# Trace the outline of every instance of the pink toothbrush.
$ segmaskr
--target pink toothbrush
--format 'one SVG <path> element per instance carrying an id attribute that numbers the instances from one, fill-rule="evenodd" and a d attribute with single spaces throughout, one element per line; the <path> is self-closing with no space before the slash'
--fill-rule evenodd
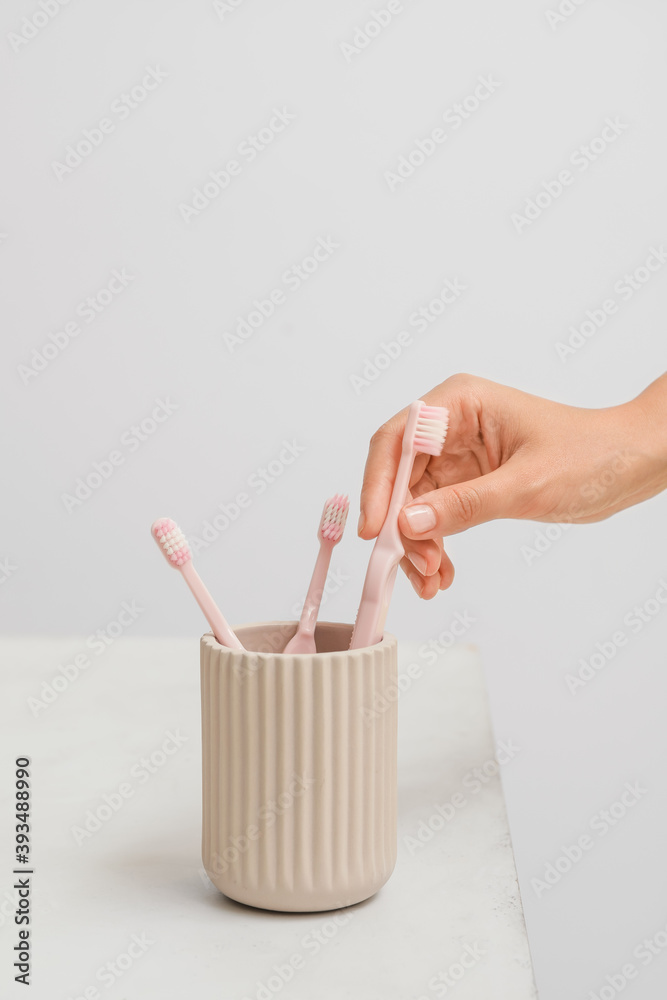
<path id="1" fill-rule="evenodd" d="M 366 575 L 360 604 L 350 646 L 352 650 L 381 642 L 384 626 L 399 563 L 404 554 L 398 526 L 398 517 L 408 495 L 410 477 L 416 455 L 420 453 L 436 456 L 441 454 L 447 431 L 449 413 L 446 408 L 428 406 L 421 399 L 411 404 L 403 436 L 401 457 L 386 518 L 372 551 Z"/>
<path id="2" fill-rule="evenodd" d="M 190 548 L 183 534 L 174 521 L 168 518 L 161 518 L 152 523 L 151 532 L 170 565 L 179 569 L 208 622 L 218 643 L 231 648 L 245 649 L 229 626 L 193 566 Z"/>
<path id="3" fill-rule="evenodd" d="M 337 495 L 326 501 L 318 530 L 318 537 L 320 541 L 320 548 L 299 623 L 297 631 L 285 648 L 284 653 L 316 653 L 314 631 L 333 549 L 342 537 L 349 507 L 349 499 L 341 495 Z"/>

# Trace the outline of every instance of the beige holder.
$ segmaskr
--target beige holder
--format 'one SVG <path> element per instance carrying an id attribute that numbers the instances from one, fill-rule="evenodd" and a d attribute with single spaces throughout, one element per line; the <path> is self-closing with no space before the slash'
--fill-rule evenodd
<path id="1" fill-rule="evenodd" d="M 317 911 L 349 906 L 374 894 L 389 878 L 396 862 L 397 665 L 395 637 L 387 634 L 377 646 L 349 651 L 352 625 L 321 623 L 316 628 L 317 653 L 292 655 L 281 652 L 296 630 L 296 622 L 274 622 L 240 627 L 236 631 L 246 650 L 234 650 L 220 645 L 209 632 L 201 638 L 202 737 L 203 743 L 203 864 L 211 880 L 226 896 L 252 906 L 281 911 Z"/>

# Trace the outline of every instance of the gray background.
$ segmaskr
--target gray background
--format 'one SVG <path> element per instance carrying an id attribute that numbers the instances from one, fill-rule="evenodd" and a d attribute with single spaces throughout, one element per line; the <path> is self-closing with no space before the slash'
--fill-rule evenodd
<path id="1" fill-rule="evenodd" d="M 147 530 L 154 517 L 168 513 L 192 537 L 241 491 L 250 495 L 249 506 L 194 561 L 231 622 L 293 615 L 305 593 L 322 499 L 337 491 L 351 493 L 354 523 L 368 437 L 392 413 L 449 375 L 464 370 L 572 404 L 601 407 L 631 398 L 664 369 L 665 266 L 565 362 L 555 349 L 666 236 L 664 7 L 656 1 L 587 0 L 556 24 L 546 2 L 403 3 L 386 29 L 348 60 L 341 48 L 382 4 L 241 1 L 231 13 L 206 2 L 69 3 L 19 47 L 10 37 L 39 6 L 7 0 L 2 10 L 4 111 L 0 238 L 5 349 L 1 394 L 4 433 L 1 613 L 4 632 L 88 636 L 114 621 L 123 601 L 142 608 L 130 634 L 197 635 L 203 628 L 197 607 L 161 561 Z M 400 637 L 429 641 L 465 611 L 476 620 L 464 636 L 483 650 L 497 736 L 522 748 L 502 775 L 541 998 L 587 997 L 629 960 L 642 970 L 625 995 L 652 998 L 667 979 L 667 955 L 641 966 L 634 947 L 665 927 L 664 828 L 664 610 L 660 610 L 582 691 L 572 696 L 563 679 L 666 580 L 664 496 L 595 526 L 569 528 L 529 560 L 539 525 L 494 523 L 450 540 L 457 576 L 452 589 L 428 605 L 417 601 L 406 580 L 399 580 L 387 625 Z M 625 782 L 640 782 L 647 792 L 593 849 L 541 897 L 531 885 L 622 791 Z M 467 291 L 370 384 L 356 392 L 351 378 L 407 325 L 410 314 L 457 277 Z M 238 349 L 230 353 L 224 338 L 323 237 L 340 246 Z M 500 85 L 410 178 L 391 192 L 385 174 L 471 92 L 482 75 Z M 369 549 L 350 528 L 332 563 L 339 582 L 322 610 L 325 618 L 353 620 Z M 122 268 L 133 278 L 119 295 L 38 373 L 27 378 L 23 366 Z M 178 208 L 232 157 L 243 163 L 240 175 L 189 223 Z M 568 165 L 575 181 L 519 235 L 511 217 Z M 90 497 L 68 512 L 63 497 L 115 449 L 125 459 Z M 52 165 L 106 116 L 115 128 L 61 180 Z M 276 107 L 295 118 L 251 163 L 238 154 L 239 143 L 268 124 Z M 627 127 L 584 172 L 569 157 L 600 134 L 609 116 Z M 111 111 L 120 96 L 140 84 L 149 66 L 167 75 L 130 114 Z M 254 476 L 279 456 L 285 440 L 304 451 L 260 494 Z M 159 398 L 178 408 L 133 450 L 127 432 L 150 415 Z"/>

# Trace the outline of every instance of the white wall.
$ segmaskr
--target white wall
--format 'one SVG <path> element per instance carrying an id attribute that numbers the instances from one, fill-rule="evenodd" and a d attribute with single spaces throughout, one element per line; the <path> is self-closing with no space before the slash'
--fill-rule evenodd
<path id="1" fill-rule="evenodd" d="M 656 0 L 562 3 L 575 12 L 556 23 L 557 0 L 465 3 L 403 2 L 382 34 L 347 61 L 341 46 L 383 4 L 238 1 L 233 4 L 150 2 L 65 5 L 24 44 L 14 36 L 39 6 L 5 0 L 4 145 L 0 230 L 5 356 L 2 376 L 5 487 L 0 553 L 12 569 L 0 587 L 3 629 L 12 633 L 90 634 L 114 619 L 123 600 L 142 607 L 133 634 L 198 634 L 203 622 L 179 580 L 169 577 L 147 532 L 154 516 L 168 513 L 192 536 L 241 491 L 250 505 L 195 561 L 231 621 L 290 616 L 309 576 L 320 504 L 332 492 L 349 491 L 356 506 L 368 437 L 386 417 L 453 372 L 468 371 L 580 406 L 602 406 L 631 398 L 663 370 L 667 266 L 564 363 L 554 345 L 613 293 L 613 284 L 665 239 L 665 7 Z M 478 620 L 465 637 L 480 644 L 486 664 L 497 735 L 522 747 L 503 775 L 541 998 L 587 997 L 629 960 L 642 971 L 627 996 L 653 998 L 667 977 L 667 955 L 643 965 L 633 948 L 664 927 L 664 673 L 665 613 L 656 615 L 576 697 L 563 678 L 667 579 L 664 496 L 596 526 L 571 528 L 529 566 L 520 548 L 532 544 L 538 527 L 527 523 L 493 523 L 450 541 L 458 576 L 451 591 L 426 606 L 400 581 L 388 625 L 403 638 L 432 638 L 464 609 Z M 635 780 L 648 789 L 624 819 L 552 888 L 538 897 L 530 882 Z M 357 393 L 350 380 L 450 278 L 468 288 L 376 381 Z M 384 175 L 473 90 L 482 75 L 500 85 L 458 129 L 450 118 L 443 146 L 393 192 Z M 353 618 L 369 548 L 349 531 L 333 562 L 344 582 L 326 605 L 326 617 Z M 519 236 L 510 217 L 568 164 L 575 182 Z M 287 298 L 247 342 L 231 353 L 223 339 L 259 299 L 280 286 Z M 205 180 L 234 157 L 241 173 L 190 222 L 178 209 Z M 123 460 L 90 498 L 68 510 L 63 498 L 115 448 Z M 586 171 L 567 161 L 577 148 L 599 135 L 608 116 L 627 127 Z M 299 289 L 289 289 L 281 277 L 322 239 L 340 244 Z M 112 124 L 88 157 L 58 180 L 53 165 L 105 116 Z M 295 117 L 251 163 L 238 145 L 269 123 L 276 107 Z M 76 309 L 106 286 L 114 268 L 133 278 L 91 323 Z M 52 336 L 77 319 L 81 331 L 38 373 L 24 370 Z M 280 455 L 285 440 L 302 452 L 261 495 L 252 476 Z M 135 451 L 132 426 L 149 416 L 159 398 L 177 408 Z M 148 68 L 159 69 L 144 102 L 125 112 L 116 100 L 141 82 Z"/>

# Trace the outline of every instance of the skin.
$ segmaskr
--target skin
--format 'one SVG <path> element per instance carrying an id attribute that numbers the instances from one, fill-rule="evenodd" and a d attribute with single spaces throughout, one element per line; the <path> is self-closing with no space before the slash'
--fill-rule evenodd
<path id="1" fill-rule="evenodd" d="M 404 507 L 398 520 L 406 555 L 400 563 L 419 596 L 429 600 L 452 583 L 455 569 L 444 550 L 443 538 L 496 518 L 526 519 L 544 522 L 594 523 L 667 489 L 667 374 L 660 377 L 633 401 L 603 409 L 584 409 L 556 403 L 481 378 L 460 374 L 448 379 L 420 398 L 427 404 L 449 409 L 449 424 L 444 449 L 439 457 L 417 455 L 410 483 L 410 500 Z M 400 457 L 402 436 L 407 414 L 407 407 L 379 428 L 371 440 L 363 481 L 358 535 L 365 539 L 375 539 L 384 522 Z M 435 517 L 433 526 L 419 531 L 409 513 L 419 506 Z"/>

